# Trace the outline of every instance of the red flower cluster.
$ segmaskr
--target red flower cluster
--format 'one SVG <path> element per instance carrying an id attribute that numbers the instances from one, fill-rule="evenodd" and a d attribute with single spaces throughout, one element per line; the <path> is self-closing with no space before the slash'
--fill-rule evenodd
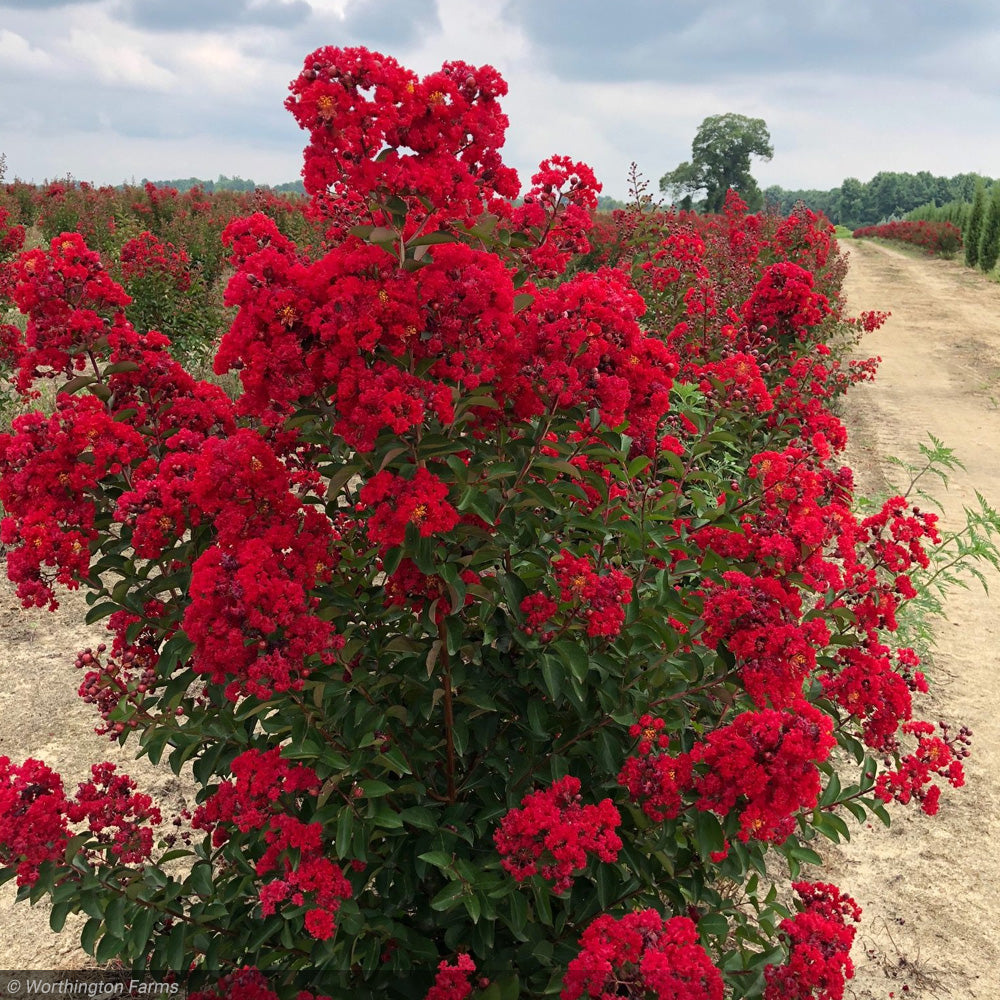
<path id="1" fill-rule="evenodd" d="M 630 728 L 630 735 L 639 739 L 637 754 L 626 759 L 617 779 L 647 816 L 658 822 L 675 818 L 685 808 L 684 796 L 691 792 L 697 809 L 715 812 L 724 817 L 737 809 L 740 819 L 740 838 L 782 843 L 793 830 L 795 813 L 815 806 L 822 786 L 816 764 L 826 760 L 834 745 L 831 719 L 802 699 L 790 703 L 787 711 L 767 710 L 739 714 L 734 721 L 707 734 L 689 752 L 673 755 L 663 752 L 670 745 L 662 720 L 646 715 Z"/>
<path id="2" fill-rule="evenodd" d="M 585 556 L 577 557 L 564 549 L 552 563 L 553 577 L 558 588 L 559 602 L 542 593 L 530 595 L 522 601 L 520 608 L 525 617 L 525 629 L 530 633 L 540 630 L 543 640 L 547 641 L 555 635 L 555 618 L 563 629 L 576 620 L 585 621 L 587 634 L 591 637 L 613 637 L 619 634 L 625 619 L 624 606 L 632 601 L 632 582 L 626 574 L 618 570 L 602 575 L 598 574 L 591 559 Z"/>
<path id="3" fill-rule="evenodd" d="M 96 538 L 95 505 L 90 493 L 105 476 L 116 473 L 146 451 L 140 434 L 126 423 L 114 420 L 101 401 L 94 397 L 58 396 L 52 416 L 36 412 L 14 418 L 12 434 L 0 434 L 0 502 L 7 513 L 0 524 L 0 541 L 12 547 L 7 556 L 8 576 L 18 582 L 18 595 L 26 606 L 55 606 L 53 586 L 57 582 L 73 589 L 89 575 L 91 541 Z"/>
<path id="4" fill-rule="evenodd" d="M 426 575 L 419 570 L 412 560 L 404 558 L 396 570 L 387 577 L 385 583 L 385 606 L 406 608 L 418 616 L 428 604 L 432 607 L 435 621 L 439 622 L 452 612 L 451 597 L 445 582 L 439 577 Z M 480 583 L 480 576 L 471 570 L 462 570 L 458 577 L 467 585 Z M 473 602 L 472 594 L 466 593 L 464 601 L 465 607 Z"/>
<path id="5" fill-rule="evenodd" d="M 386 471 L 378 473 L 362 487 L 359 495 L 362 509 L 371 509 L 365 528 L 371 541 L 385 550 L 403 543 L 408 525 L 413 525 L 418 535 L 425 538 L 450 531 L 459 521 L 458 513 L 446 498 L 449 492 L 447 484 L 426 469 L 420 467 L 409 481 Z"/>
<path id="6" fill-rule="evenodd" d="M 529 793 L 522 801 L 522 808 L 508 811 L 493 836 L 505 869 L 519 882 L 536 874 L 553 882 L 553 891 L 559 895 L 570 888 L 574 874 L 586 868 L 589 854 L 596 854 L 600 861 L 614 862 L 623 843 L 614 831 L 621 823 L 621 816 L 608 798 L 595 805 L 581 805 L 579 778 L 564 776 L 545 790 Z"/>
<path id="7" fill-rule="evenodd" d="M 66 800 L 60 776 L 41 761 L 29 759 L 20 765 L 13 765 L 7 756 L 0 756 L 0 862 L 5 867 L 16 867 L 18 886 L 31 885 L 37 881 L 39 866 L 48 861 L 62 861 L 70 835 L 66 814 Z"/>
<path id="8" fill-rule="evenodd" d="M 779 262 L 766 267 L 758 284 L 742 309 L 743 318 L 750 329 L 762 327 L 794 340 L 806 339 L 808 329 L 819 323 L 831 311 L 827 297 L 813 290 L 813 273 L 791 262 Z"/>
<path id="9" fill-rule="evenodd" d="M 752 839 L 782 843 L 793 830 L 795 812 L 815 807 L 821 788 L 817 764 L 827 759 L 835 743 L 832 733 L 832 719 L 807 702 L 798 700 L 789 711 L 766 710 L 742 713 L 730 724 L 713 731 L 692 749 L 690 757 L 697 773 L 693 783 L 698 809 L 714 811 L 724 816 L 737 807 L 740 812 L 740 840 Z"/>
<path id="10" fill-rule="evenodd" d="M 100 844 L 110 847 L 111 853 L 124 864 L 141 864 L 150 858 L 153 844 L 152 826 L 161 823 L 161 814 L 149 795 L 136 792 L 136 783 L 128 775 L 116 773 L 116 765 L 106 762 L 91 767 L 92 780 L 80 784 L 74 800 L 66 805 L 66 815 L 71 822 L 78 823 L 86 821 L 88 830 L 96 835 Z"/>
<path id="11" fill-rule="evenodd" d="M 514 338 L 498 347 L 498 395 L 519 421 L 557 411 L 598 409 L 602 420 L 611 427 L 628 421 L 630 433 L 642 450 L 651 452 L 656 446 L 658 425 L 669 409 L 669 394 L 677 368 L 675 356 L 660 339 L 645 335 L 637 323 L 645 307 L 625 273 L 604 268 L 596 274 L 583 273 L 555 287 L 531 289 L 534 299 L 530 306 L 515 317 Z"/>
<path id="12" fill-rule="evenodd" d="M 284 554 L 260 538 L 244 543 L 234 555 L 217 546 L 207 550 L 193 563 L 189 602 L 183 618 L 183 628 L 195 645 L 194 670 L 207 676 L 212 683 L 227 683 L 226 697 L 234 701 L 244 694 L 267 700 L 275 692 L 300 689 L 314 662 L 332 663 L 344 642 L 331 624 L 317 617 L 318 598 L 308 596 L 302 580 L 297 579 Z"/>
<path id="13" fill-rule="evenodd" d="M 823 883 L 795 882 L 793 888 L 801 900 L 799 913 L 782 921 L 780 927 L 789 942 L 790 950 L 787 962 L 779 966 L 766 966 L 764 1000 L 842 1000 L 845 980 L 853 977 L 854 969 L 849 954 L 856 932 L 846 921 L 860 921 L 861 911 L 853 899 L 841 893 L 835 886 Z"/>
<path id="14" fill-rule="evenodd" d="M 149 858 L 152 848 L 152 826 L 161 823 L 161 815 L 149 796 L 135 791 L 137 785 L 129 776 L 116 773 L 116 765 L 106 762 L 92 766 L 92 780 L 80 784 L 74 799 L 67 799 L 61 777 L 40 761 L 29 759 L 20 765 L 13 765 L 8 757 L 0 757 L 0 863 L 7 867 L 17 867 L 17 885 L 32 885 L 38 880 L 39 868 L 44 862 L 63 862 L 68 841 L 75 834 L 68 823 L 86 823 L 89 832 L 96 835 L 97 847 L 88 848 L 85 855 L 92 858 L 108 849 L 118 862 L 140 865 Z"/>
<path id="15" fill-rule="evenodd" d="M 9 297 L 12 288 L 13 274 L 9 260 L 23 249 L 25 238 L 25 227 L 12 221 L 11 213 L 0 204 L 0 302 Z"/>
<path id="16" fill-rule="evenodd" d="M 22 254 L 14 266 L 13 302 L 28 318 L 24 341 L 25 348 L 19 359 L 18 389 L 23 391 L 39 376 L 49 377 L 83 371 L 90 362 L 89 354 L 108 333 L 115 318 L 131 299 L 107 274 L 97 253 L 88 249 L 78 233 L 64 233 L 52 241 L 50 250 L 35 249 Z"/>
<path id="17" fill-rule="evenodd" d="M 295 907 L 309 906 L 304 922 L 306 931 L 315 939 L 326 940 L 335 934 L 335 918 L 342 901 L 352 896 L 352 888 L 338 865 L 329 859 L 323 841 L 323 825 L 317 822 L 305 823 L 294 817 L 288 807 L 290 798 L 302 793 L 316 795 L 321 787 L 315 772 L 304 765 L 290 764 L 280 757 L 280 747 L 264 752 L 249 749 L 233 760 L 231 770 L 236 780 L 223 782 L 213 794 L 196 809 L 192 821 L 194 827 L 211 833 L 213 846 L 219 846 L 229 839 L 231 826 L 244 833 L 262 831 L 266 850 L 256 861 L 256 873 L 260 877 L 275 875 L 259 888 L 262 915 L 273 915 L 278 905 L 286 902 Z"/>
<path id="18" fill-rule="evenodd" d="M 291 85 L 292 96 L 285 103 L 301 127 L 310 133 L 303 172 L 306 190 L 339 222 L 374 192 L 399 196 L 424 197 L 437 206 L 448 205 L 453 216 L 472 225 L 497 197 L 512 198 L 519 188 L 516 172 L 503 165 L 499 152 L 509 122 L 496 99 L 506 94 L 507 85 L 492 66 L 475 67 L 460 61 L 444 63 L 441 70 L 420 79 L 390 57 L 364 49 L 323 47 L 307 58 L 303 72 Z"/>
<path id="19" fill-rule="evenodd" d="M 821 619 L 802 620 L 801 597 L 798 591 L 772 577 L 752 577 L 737 571 L 723 573 L 724 584 L 713 584 L 706 588 L 704 613 L 705 629 L 702 642 L 714 650 L 722 641 L 736 658 L 742 682 L 748 694 L 759 707 L 786 708 L 802 696 L 803 683 L 816 666 L 816 650 L 824 648 L 830 639 L 829 629 Z"/>
<path id="20" fill-rule="evenodd" d="M 464 953 L 457 956 L 456 962 L 452 965 L 445 960 L 439 964 L 434 983 L 423 1000 L 464 1000 L 472 993 L 473 985 L 469 981 L 469 977 L 476 971 L 476 965 L 469 955 Z"/>
<path id="21" fill-rule="evenodd" d="M 279 1000 L 278 994 L 269 987 L 267 977 L 255 967 L 245 966 L 222 976 L 214 987 L 208 989 L 192 991 L 187 994 L 189 1000 Z M 325 994 L 314 994 L 303 989 L 295 994 L 295 1000 L 333 1000 Z"/>
<path id="22" fill-rule="evenodd" d="M 617 780 L 628 792 L 632 801 L 640 805 L 644 813 L 656 822 L 675 818 L 683 807 L 682 794 L 691 788 L 692 778 L 691 758 L 689 754 L 671 755 L 664 753 L 653 753 L 654 749 L 665 750 L 669 744 L 669 737 L 663 732 L 665 720 L 647 715 L 642 716 L 629 730 L 631 737 L 639 739 L 637 756 L 626 758 Z"/>
<path id="23" fill-rule="evenodd" d="M 964 726 L 953 740 L 948 739 L 948 725 L 942 724 L 942 737 L 935 736 L 935 728 L 931 723 L 912 721 L 902 724 L 903 732 L 919 737 L 916 751 L 904 756 L 897 771 L 884 771 L 877 777 L 874 794 L 885 802 L 896 801 L 905 804 L 914 799 L 920 802 L 922 810 L 929 815 L 937 814 L 941 787 L 931 783 L 933 776 L 943 777 L 955 788 L 964 785 L 964 768 L 960 760 L 970 752 L 966 749 L 972 733 Z"/>
<path id="24" fill-rule="evenodd" d="M 648 909 L 624 915 L 618 919 L 606 914 L 600 916 L 585 929 L 580 940 L 580 954 L 569 963 L 559 1000 L 576 1000 L 585 995 L 596 1000 L 612 1000 L 620 996 L 654 997 L 658 1000 L 722 1000 L 724 989 L 722 976 L 699 943 L 698 931 L 694 923 L 686 917 L 662 918 L 655 910 Z"/>
<path id="25" fill-rule="evenodd" d="M 587 235 L 593 225 L 592 214 L 597 209 L 597 194 L 601 188 L 589 167 L 563 156 L 554 156 L 540 163 L 539 171 L 531 177 L 532 188 L 524 194 L 521 205 L 512 212 L 510 222 L 516 231 L 533 231 L 540 239 L 540 244 L 527 250 L 527 257 L 538 277 L 562 275 L 571 256 L 589 252 L 590 246 Z"/>

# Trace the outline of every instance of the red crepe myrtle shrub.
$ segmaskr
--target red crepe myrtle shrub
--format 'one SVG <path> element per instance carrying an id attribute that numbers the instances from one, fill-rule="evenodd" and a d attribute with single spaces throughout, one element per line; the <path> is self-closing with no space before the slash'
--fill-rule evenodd
<path id="1" fill-rule="evenodd" d="M 829 404 L 875 366 L 844 366 L 829 343 L 879 318 L 845 321 L 837 295 L 843 271 L 829 228 L 813 215 L 752 216 L 731 196 L 721 217 L 657 216 L 657 232 L 644 220 L 618 267 L 585 268 L 594 177 L 564 156 L 546 160 L 520 206 L 516 174 L 501 162 L 503 82 L 494 70 L 452 63 L 422 79 L 376 52 L 323 48 L 309 57 L 287 103 L 309 136 L 304 177 L 312 198 L 303 238 L 259 211 L 226 226 L 234 317 L 215 354 L 215 371 L 240 373 L 237 400 L 183 370 L 162 332 L 130 321 L 130 298 L 79 236 L 68 232 L 14 262 L 11 296 L 27 319 L 5 347 L 27 402 L 42 378 L 60 382 L 53 414 L 23 413 L 0 439 L 0 498 L 9 573 L 25 605 L 55 605 L 58 585 L 89 590 L 89 623 L 107 620 L 110 639 L 76 657 L 101 731 L 185 776 L 196 802 L 168 822 L 132 783 L 101 765 L 74 805 L 38 761 L 0 768 L 0 863 L 27 899 L 53 895 L 52 926 L 84 911 L 83 945 L 98 957 L 188 976 L 197 996 L 562 996 L 759 997 L 783 988 L 835 990 L 850 972 L 835 890 L 804 896 L 808 917 L 794 917 L 760 881 L 775 850 L 793 871 L 820 860 L 810 843 L 848 834 L 840 812 L 887 817 L 884 801 L 918 799 L 931 812 L 940 780 L 959 785 L 967 735 L 933 737 L 912 713 L 924 685 L 915 654 L 891 642 L 897 614 L 937 537 L 933 518 L 898 498 L 864 521 L 853 515 L 851 471 L 834 465 L 846 435 Z M 178 195 L 146 191 L 151 234 L 134 245 L 136 267 L 175 279 L 189 246 L 158 229 L 180 214 Z M 817 979 L 806 979 L 810 947 L 825 957 Z M 744 887 L 753 907 L 735 904 L 731 884 Z"/>
<path id="2" fill-rule="evenodd" d="M 904 220 L 860 228 L 854 231 L 853 237 L 875 237 L 888 240 L 909 243 L 925 249 L 929 254 L 943 254 L 952 255 L 962 248 L 962 234 L 959 227 L 950 222 L 910 221 Z"/>
<path id="3" fill-rule="evenodd" d="M 167 241 L 160 240 L 151 232 L 145 231 L 121 244 L 113 270 L 131 299 L 125 315 L 137 330 L 144 332 L 154 329 L 169 337 L 174 351 L 185 357 L 202 355 L 213 349 L 222 317 L 221 304 L 199 269 L 194 267 L 186 250 Z"/>

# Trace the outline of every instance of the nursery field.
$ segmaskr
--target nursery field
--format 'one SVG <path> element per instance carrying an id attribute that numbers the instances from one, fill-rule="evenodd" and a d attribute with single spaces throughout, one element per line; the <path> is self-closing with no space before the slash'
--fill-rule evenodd
<path id="1" fill-rule="evenodd" d="M 894 808 L 891 829 L 876 822 L 843 848 L 828 848 L 826 875 L 859 901 L 865 913 L 852 953 L 858 974 L 846 987 L 846 997 L 974 998 L 995 996 L 1000 988 L 1000 946 L 996 932 L 1000 911 L 997 877 L 991 863 L 1000 795 L 994 778 L 1000 768 L 1000 713 L 996 713 L 996 601 L 975 587 L 950 594 L 946 618 L 937 624 L 939 646 L 930 668 L 933 702 L 949 718 L 970 726 L 976 735 L 965 788 L 944 791 L 940 814 L 932 819 L 913 809 Z M 938 489 L 945 527 L 960 525 L 962 506 L 974 503 L 976 489 L 995 502 L 1000 490 L 1000 290 L 955 262 L 916 258 L 873 243 L 846 241 L 851 263 L 844 289 L 850 309 L 887 308 L 893 317 L 863 342 L 861 351 L 884 358 L 877 382 L 854 387 L 844 415 L 850 434 L 848 460 L 857 473 L 860 494 L 884 492 L 895 472 L 887 458 L 918 459 L 918 445 L 929 432 L 954 448 L 966 470 L 952 473 L 948 492 Z M 80 673 L 72 668 L 75 651 L 101 641 L 103 629 L 81 625 L 86 611 L 82 596 L 69 593 L 56 613 L 21 610 L 10 583 L 0 582 L 0 632 L 5 656 L 0 664 L 0 754 L 17 761 L 32 756 L 46 760 L 71 785 L 86 778 L 91 762 L 119 759 L 154 797 L 175 812 L 182 806 L 182 785 L 166 768 L 143 767 L 131 760 L 131 744 L 124 751 L 93 733 L 94 712 L 75 695 Z M 6 968 L 80 968 L 93 962 L 78 947 L 72 921 L 60 936 L 48 930 L 48 904 L 14 907 L 15 885 L 0 887 L 0 955 Z"/>

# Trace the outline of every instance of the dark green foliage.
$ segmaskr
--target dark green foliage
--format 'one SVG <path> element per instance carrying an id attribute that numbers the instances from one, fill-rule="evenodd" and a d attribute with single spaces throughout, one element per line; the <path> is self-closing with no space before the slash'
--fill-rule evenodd
<path id="1" fill-rule="evenodd" d="M 966 206 L 971 200 L 977 183 L 991 183 L 990 179 L 973 173 L 958 174 L 950 178 L 936 177 L 925 171 L 915 173 L 879 172 L 869 181 L 863 182 L 854 177 L 846 178 L 839 187 L 827 191 L 813 190 L 787 190 L 775 185 L 765 191 L 766 202 L 781 214 L 789 213 L 799 201 L 814 211 L 824 213 L 832 222 L 854 229 L 904 216 L 932 221 L 948 221 L 960 224 L 958 218 L 909 214 L 930 207 L 944 207 L 951 203 Z"/>
<path id="2" fill-rule="evenodd" d="M 967 225 L 963 227 L 963 238 L 965 245 L 965 262 L 967 266 L 975 267 L 979 259 L 979 245 L 982 233 L 986 202 L 985 185 L 980 182 L 976 187 L 968 219 Z"/>
<path id="3" fill-rule="evenodd" d="M 989 202 L 986 209 L 982 232 L 979 243 L 978 265 L 981 270 L 988 273 L 994 269 L 1000 256 L 1000 184 L 994 184 L 991 189 Z"/>

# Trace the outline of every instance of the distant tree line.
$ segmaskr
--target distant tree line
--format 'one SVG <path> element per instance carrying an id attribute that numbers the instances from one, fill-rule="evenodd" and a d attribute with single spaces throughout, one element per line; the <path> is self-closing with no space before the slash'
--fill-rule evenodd
<path id="1" fill-rule="evenodd" d="M 763 193 L 766 203 L 784 214 L 788 212 L 800 201 L 814 211 L 821 211 L 834 223 L 853 229 L 902 217 L 922 206 L 972 202 L 978 183 L 992 185 L 992 180 L 976 173 L 961 173 L 950 178 L 933 176 L 930 172 L 904 173 L 883 171 L 878 173 L 867 183 L 852 177 L 845 179 L 839 187 L 828 190 L 787 190 L 777 186 L 768 187 Z"/>
<path id="2" fill-rule="evenodd" d="M 213 181 L 194 177 L 178 179 L 151 181 L 155 186 L 174 188 L 183 193 L 195 187 L 199 187 L 208 192 L 224 191 L 251 192 L 259 188 L 263 188 L 279 194 L 305 194 L 305 189 L 301 180 L 287 182 L 275 185 L 264 184 L 236 176 L 231 177 L 220 174 L 217 180 Z M 143 178 L 142 184 L 149 183 L 148 179 Z"/>

